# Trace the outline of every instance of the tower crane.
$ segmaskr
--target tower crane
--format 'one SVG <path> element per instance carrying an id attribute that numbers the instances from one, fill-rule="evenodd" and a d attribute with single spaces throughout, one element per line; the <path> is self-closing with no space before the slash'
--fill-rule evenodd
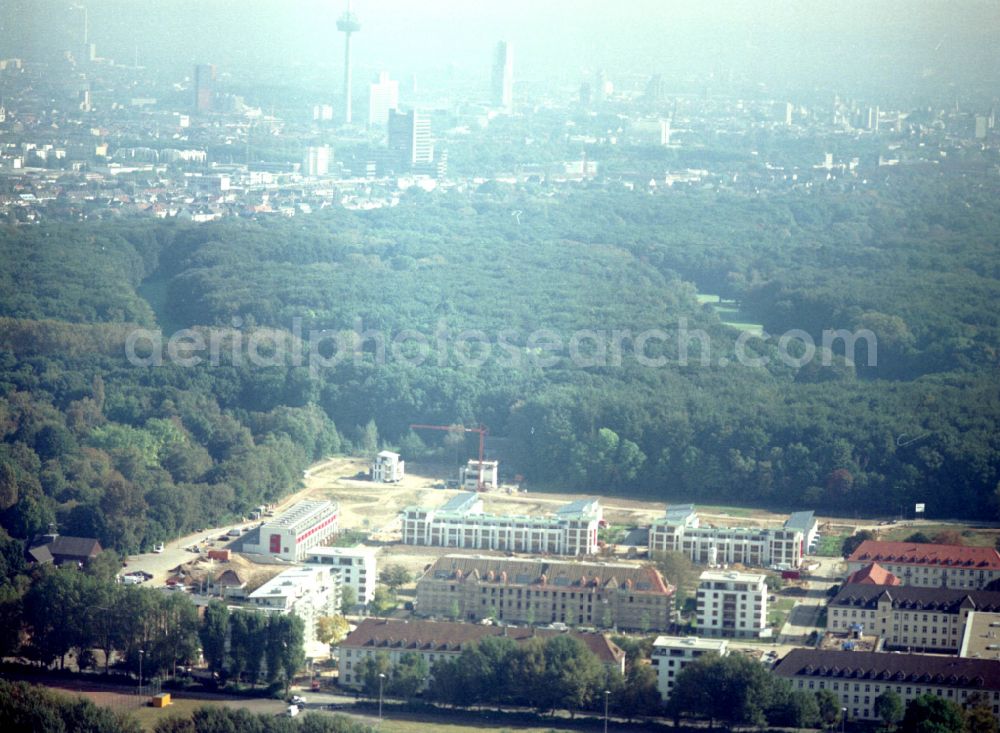
<path id="1" fill-rule="evenodd" d="M 449 425 L 409 424 L 410 430 L 419 429 L 434 430 L 450 432 L 478 433 L 479 437 L 478 465 L 477 491 L 484 491 L 484 456 L 485 438 L 488 433 L 488 429 L 482 425 L 475 427 L 467 427 L 460 425 Z"/>

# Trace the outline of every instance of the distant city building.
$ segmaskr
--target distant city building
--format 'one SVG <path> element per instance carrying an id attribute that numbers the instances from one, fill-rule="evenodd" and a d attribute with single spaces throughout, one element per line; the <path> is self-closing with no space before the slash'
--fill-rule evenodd
<path id="1" fill-rule="evenodd" d="M 338 530 L 338 506 L 335 502 L 306 500 L 298 502 L 280 516 L 268 519 L 259 527 L 259 544 L 244 543 L 243 551 L 249 553 L 269 554 L 290 561 L 301 561 L 309 549 L 321 544 L 335 534 Z"/>
<path id="2" fill-rule="evenodd" d="M 314 105 L 313 110 L 313 120 L 316 121 L 328 122 L 333 120 L 333 105 L 325 104 L 320 105 Z"/>
<path id="3" fill-rule="evenodd" d="M 599 525 L 603 518 L 603 510 L 597 498 L 573 501 L 559 508 L 553 516 L 503 515 L 484 513 L 482 496 L 471 491 L 454 496 L 441 507 L 409 506 L 402 511 L 402 539 L 405 544 L 579 556 L 594 554 L 598 551 L 597 537 Z"/>
<path id="4" fill-rule="evenodd" d="M 416 609 L 420 615 L 476 621 L 492 617 L 510 623 L 584 625 L 655 631 L 668 629 L 673 621 L 674 590 L 653 567 L 618 563 L 584 562 L 461 555 L 448 555 L 438 559 L 418 581 Z"/>
<path id="5" fill-rule="evenodd" d="M 307 148 L 303 159 L 302 170 L 302 175 L 310 177 L 329 175 L 333 157 L 331 147 L 325 146 L 311 146 Z"/>
<path id="6" fill-rule="evenodd" d="M 877 721 L 880 716 L 874 703 L 883 692 L 892 691 L 899 696 L 904 706 L 920 695 L 932 695 L 962 705 L 975 695 L 983 700 L 996 717 L 1000 717 L 1000 661 L 915 654 L 806 649 L 793 649 L 775 665 L 772 673 L 789 681 L 794 690 L 809 692 L 826 689 L 833 693 L 851 721 Z"/>
<path id="7" fill-rule="evenodd" d="M 401 166 L 408 168 L 433 162 L 434 148 L 429 115 L 415 110 L 408 112 L 401 112 L 397 110 L 388 110 L 387 130 L 388 146 L 390 153 Z"/>
<path id="8" fill-rule="evenodd" d="M 768 592 L 765 575 L 761 574 L 726 571 L 705 571 L 700 575 L 697 596 L 696 624 L 699 634 L 709 636 L 746 637 L 760 637 L 767 628 L 767 604 Z"/>
<path id="9" fill-rule="evenodd" d="M 352 34 L 360 31 L 361 25 L 358 16 L 352 12 L 350 0 L 348 0 L 346 12 L 337 20 L 337 30 L 345 34 L 344 70 L 343 93 L 344 98 L 345 124 L 351 124 L 352 120 L 352 69 L 351 40 Z"/>
<path id="10" fill-rule="evenodd" d="M 353 548 L 339 547 L 316 547 L 306 552 L 305 564 L 323 566 L 338 574 L 341 587 L 352 587 L 356 595 L 357 603 L 366 604 L 373 600 L 377 579 L 376 549 L 359 545 Z"/>
<path id="11" fill-rule="evenodd" d="M 214 106 L 216 74 L 216 66 L 207 64 L 200 64 L 195 66 L 194 73 L 194 112 L 199 113 L 211 112 Z"/>
<path id="12" fill-rule="evenodd" d="M 899 578 L 903 585 L 913 585 L 931 587 L 979 589 L 1000 577 L 1000 553 L 992 547 L 973 547 L 939 544 L 866 540 L 847 559 L 848 571 L 853 573 L 874 562 L 878 562 L 881 566 Z"/>
<path id="13" fill-rule="evenodd" d="M 358 689 L 364 684 L 358 671 L 359 665 L 374 655 L 384 654 L 392 665 L 396 665 L 403 654 L 413 653 L 424 658 L 430 670 L 437 661 L 453 659 L 469 646 L 490 637 L 506 637 L 519 644 L 535 638 L 548 639 L 565 633 L 583 642 L 606 669 L 614 669 L 624 675 L 625 652 L 604 635 L 592 632 L 562 631 L 529 627 L 513 627 L 451 622 L 402 620 L 365 618 L 338 646 L 339 684 Z"/>
<path id="14" fill-rule="evenodd" d="M 663 119 L 659 121 L 660 129 L 660 145 L 667 146 L 670 144 L 671 128 L 671 123 L 670 119 Z"/>
<path id="15" fill-rule="evenodd" d="M 646 100 L 652 102 L 658 102 L 663 101 L 666 97 L 666 85 L 661 74 L 655 74 L 649 80 L 646 86 L 645 93 Z"/>
<path id="16" fill-rule="evenodd" d="M 693 661 L 707 654 L 727 656 L 729 642 L 725 639 L 707 639 L 696 637 L 682 637 L 658 636 L 654 641 L 651 656 L 651 664 L 657 675 L 657 687 L 662 700 L 667 700 L 681 670 Z"/>
<path id="17" fill-rule="evenodd" d="M 815 537 L 815 521 L 808 512 L 798 516 L 793 525 L 801 523 L 802 529 L 797 526 L 789 526 L 790 518 L 783 528 L 733 528 L 702 526 L 692 504 L 667 507 L 664 517 L 653 522 L 649 536 L 649 549 L 651 553 L 667 551 L 681 552 L 695 563 L 715 566 L 741 564 L 752 567 L 778 567 L 790 569 L 800 566 L 804 551 L 805 539 L 804 528 Z"/>
<path id="18" fill-rule="evenodd" d="M 373 127 L 386 125 L 388 121 L 389 111 L 398 109 L 399 91 L 399 82 L 389 78 L 388 72 L 382 71 L 378 76 L 377 80 L 369 85 L 369 104 L 368 125 Z"/>
<path id="19" fill-rule="evenodd" d="M 339 588 L 338 579 L 314 566 L 304 566 L 290 569 L 279 574 L 248 595 L 248 604 L 266 613 L 295 614 L 304 621 L 304 639 L 306 643 L 316 642 L 316 623 L 319 618 L 337 612 L 339 605 Z"/>
<path id="20" fill-rule="evenodd" d="M 977 115 L 975 118 L 975 126 L 974 135 L 975 139 L 985 139 L 987 135 L 988 123 L 988 117 L 981 115 Z"/>
<path id="21" fill-rule="evenodd" d="M 394 483 L 399 481 L 404 477 L 405 463 L 401 458 L 399 454 L 389 451 L 381 451 L 376 457 L 371 466 L 371 478 L 373 482 L 382 483 Z"/>
<path id="22" fill-rule="evenodd" d="M 513 97 L 513 50 L 511 44 L 506 41 L 501 41 L 496 44 L 492 73 L 492 101 L 494 105 L 508 112 L 512 111 Z"/>

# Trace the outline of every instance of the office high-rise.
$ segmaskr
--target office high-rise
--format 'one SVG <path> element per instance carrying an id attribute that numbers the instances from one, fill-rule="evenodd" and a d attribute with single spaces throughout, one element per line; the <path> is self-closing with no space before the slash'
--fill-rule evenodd
<path id="1" fill-rule="evenodd" d="M 378 76 L 377 80 L 369 85 L 369 110 L 368 123 L 371 127 L 386 125 L 388 121 L 389 111 L 398 109 L 399 82 L 389 78 L 388 72 L 382 71 Z"/>
<path id="2" fill-rule="evenodd" d="M 388 145 L 390 151 L 401 165 L 410 167 L 433 163 L 434 149 L 429 115 L 417 111 L 403 112 L 396 110 L 389 110 L 387 123 Z"/>
<path id="3" fill-rule="evenodd" d="M 216 69 L 214 65 L 200 64 L 195 67 L 194 74 L 194 110 L 198 113 L 210 112 L 213 107 L 215 92 Z"/>
<path id="4" fill-rule="evenodd" d="M 496 47 L 492 75 L 492 103 L 508 112 L 512 110 L 513 91 L 513 53 L 511 44 L 505 41 L 499 41 Z"/>

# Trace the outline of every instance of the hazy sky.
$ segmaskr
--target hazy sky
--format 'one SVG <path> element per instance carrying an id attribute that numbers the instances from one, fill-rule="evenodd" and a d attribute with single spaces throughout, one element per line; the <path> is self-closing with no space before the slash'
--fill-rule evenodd
<path id="1" fill-rule="evenodd" d="M 937 1 L 917 0 L 873 1 L 749 0 L 616 0 L 355 0 L 353 5 L 364 26 L 353 42 L 359 75 L 384 66 L 397 78 L 445 72 L 466 77 L 488 74 L 492 46 L 501 38 L 514 42 L 516 78 L 575 80 L 586 70 L 602 67 L 611 75 L 661 73 L 668 81 L 692 75 L 737 74 L 772 85 L 872 81 L 889 85 L 925 78 L 939 83 L 996 77 L 999 66 L 1000 4 L 994 0 Z M 340 69 L 343 41 L 334 24 L 347 5 L 345 0 L 90 0 L 91 37 L 102 55 L 129 60 L 138 44 L 142 61 L 184 74 L 194 61 L 212 62 L 232 73 L 274 72 L 301 65 Z M 81 23 L 64 0 L 3 0 L 0 55 L 41 55 L 67 43 Z"/>

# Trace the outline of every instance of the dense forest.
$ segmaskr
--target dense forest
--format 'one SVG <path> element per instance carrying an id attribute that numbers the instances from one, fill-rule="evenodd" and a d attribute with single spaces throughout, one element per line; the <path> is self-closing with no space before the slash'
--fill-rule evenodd
<path id="1" fill-rule="evenodd" d="M 571 190 L 487 183 L 472 191 L 405 194 L 397 207 L 363 212 L 334 209 L 295 219 L 233 220 L 197 225 L 166 221 L 54 224 L 0 230 L 0 520 L 13 536 L 26 538 L 55 522 L 65 534 L 98 536 L 107 546 L 130 551 L 243 511 L 294 488 L 306 464 L 327 454 L 401 444 L 411 457 L 424 448 L 406 427 L 413 422 L 483 424 L 506 441 L 501 466 L 534 487 L 679 500 L 734 502 L 849 513 L 898 513 L 919 500 L 931 516 L 995 516 L 1000 462 L 1000 396 L 997 379 L 1000 225 L 996 179 L 925 173 L 858 190 L 812 188 L 755 196 L 690 188 L 659 194 L 585 185 Z M 156 366 L 152 340 L 129 341 L 135 329 L 163 329 L 163 343 L 181 327 L 221 347 L 192 366 L 168 355 Z M 848 360 L 842 340 L 807 361 L 798 340 L 781 348 L 777 336 L 796 328 L 822 345 L 824 329 L 869 330 L 877 337 L 877 355 L 862 347 Z M 744 339 L 696 297 L 699 292 L 723 295 L 775 337 Z M 601 349 L 615 332 L 628 331 L 620 363 Z M 739 347 L 763 365 L 735 364 Z M 258 364 L 245 355 L 254 340 Z"/>

